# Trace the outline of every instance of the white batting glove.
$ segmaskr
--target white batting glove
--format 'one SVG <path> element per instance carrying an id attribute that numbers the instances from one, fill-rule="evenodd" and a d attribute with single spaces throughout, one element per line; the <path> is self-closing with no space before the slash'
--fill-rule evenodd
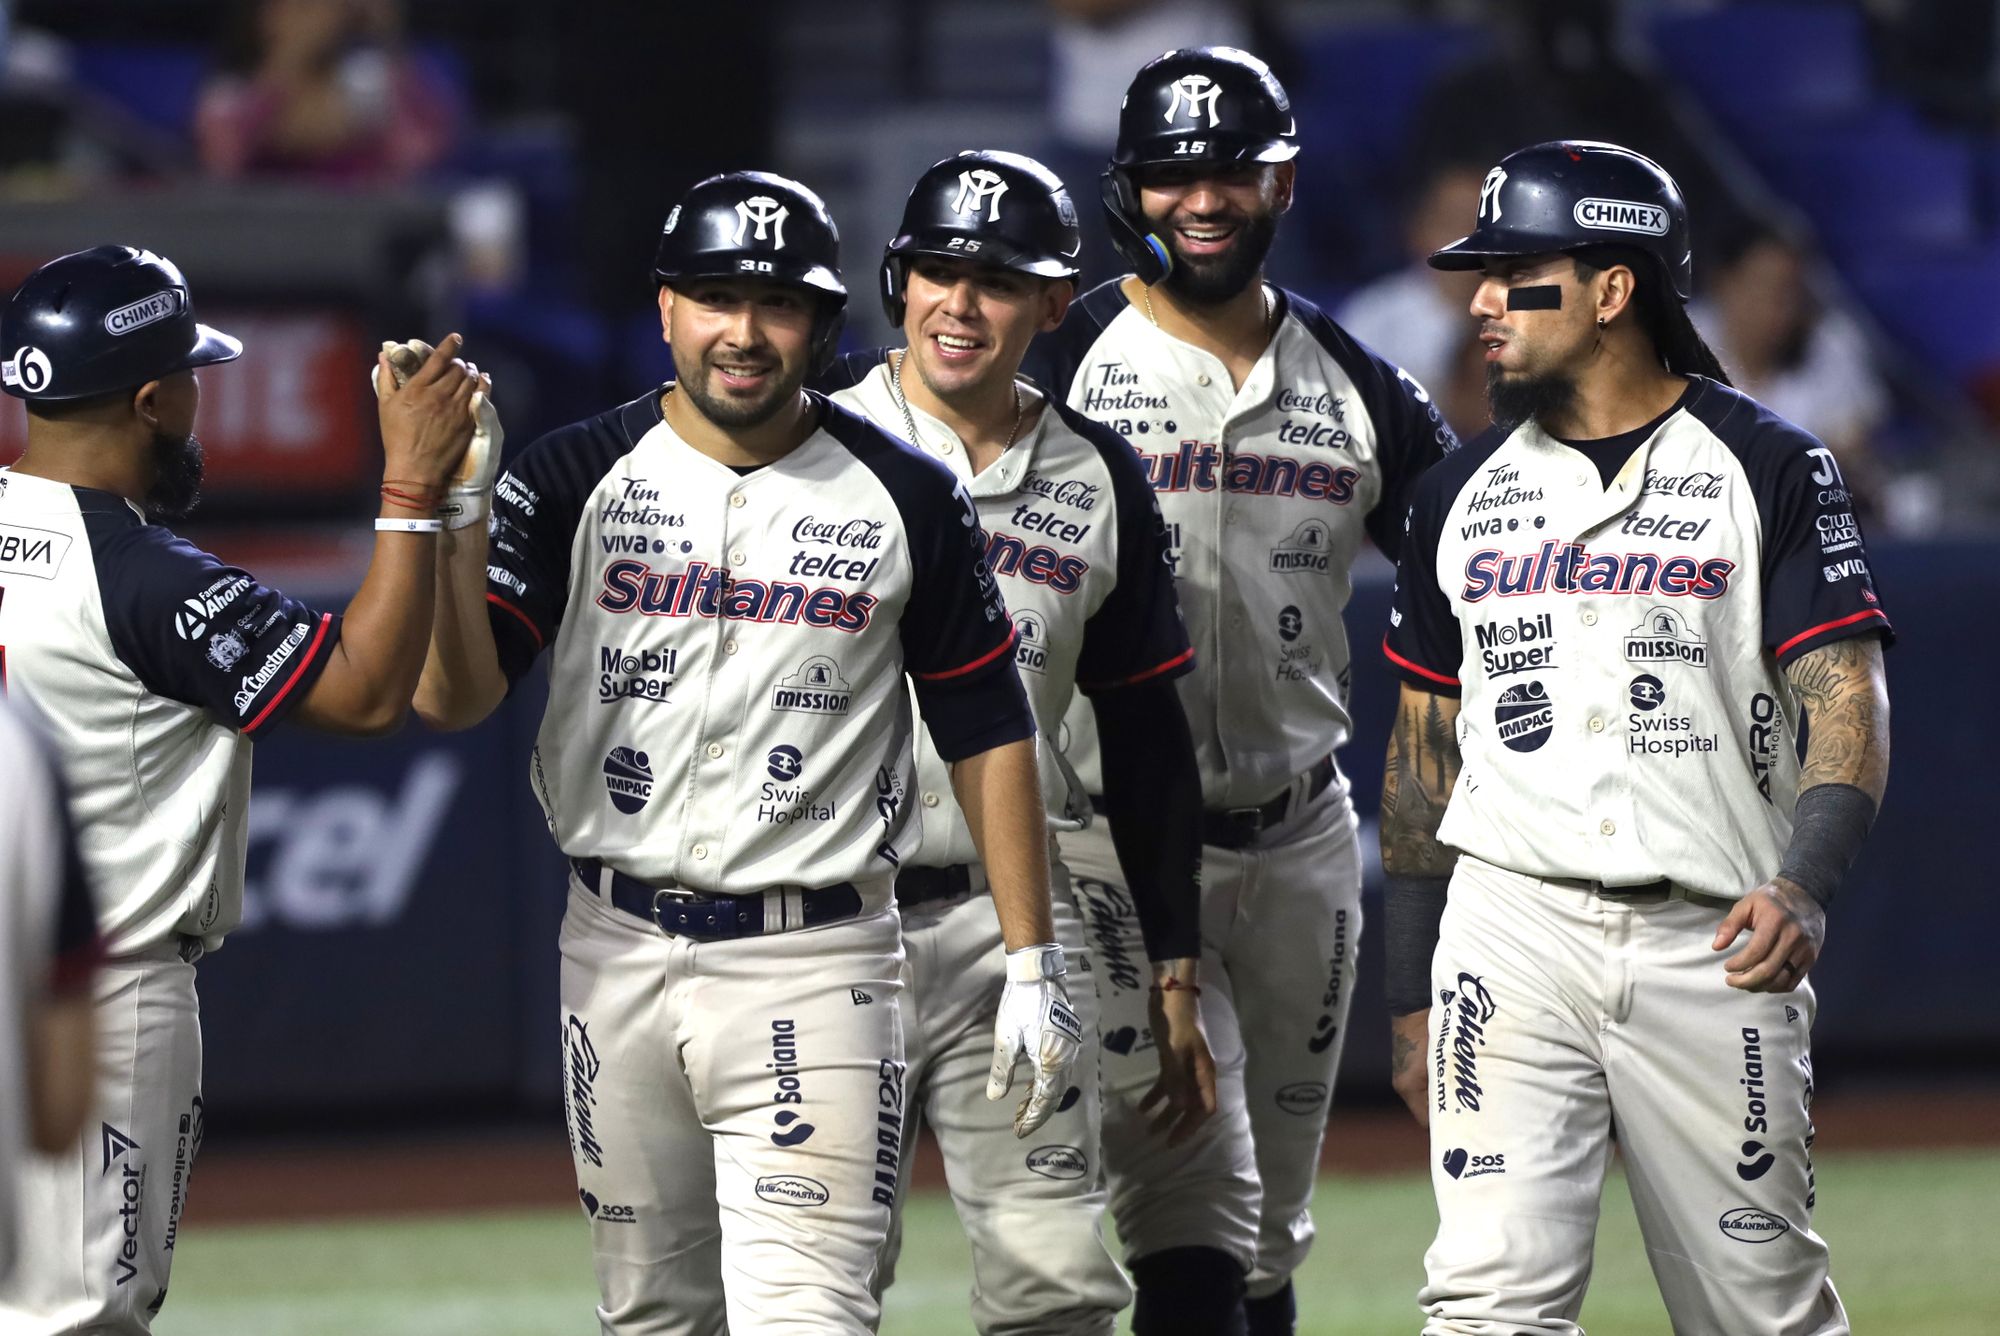
<path id="1" fill-rule="evenodd" d="M 487 392 L 490 386 L 483 377 L 481 388 L 474 393 L 471 408 L 476 423 L 474 433 L 437 513 L 447 529 L 458 529 L 484 522 L 490 509 L 490 496 L 499 467 L 505 430 Z M 433 350 L 425 341 L 413 339 L 400 344 L 386 340 L 382 346 L 399 388 L 427 361 Z M 379 391 L 379 366 L 371 370 L 371 384 Z"/>
<path id="2" fill-rule="evenodd" d="M 1006 953 L 1007 977 L 997 1016 L 993 1057 L 986 1093 L 989 1100 L 998 1100 L 1010 1091 L 1019 1062 L 1026 1057 L 1033 1071 L 1032 1089 L 1015 1114 L 1014 1125 L 1017 1137 L 1025 1137 L 1040 1127 L 1054 1114 L 1080 1049 L 1082 1036 L 1080 1019 L 1070 1006 L 1063 980 L 1067 971 L 1061 946 L 1047 943 Z"/>

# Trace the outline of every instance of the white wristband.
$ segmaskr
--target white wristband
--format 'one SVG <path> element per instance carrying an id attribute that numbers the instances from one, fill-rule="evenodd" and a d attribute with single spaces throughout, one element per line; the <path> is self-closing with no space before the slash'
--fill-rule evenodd
<path id="1" fill-rule="evenodd" d="M 416 518 L 410 519 L 384 517 L 376 519 L 374 527 L 377 532 L 428 533 L 440 533 L 444 526 L 443 521 L 435 518 Z"/>

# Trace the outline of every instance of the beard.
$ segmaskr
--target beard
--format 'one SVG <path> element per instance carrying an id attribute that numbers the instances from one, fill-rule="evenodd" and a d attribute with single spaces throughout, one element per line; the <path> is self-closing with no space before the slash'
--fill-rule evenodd
<path id="1" fill-rule="evenodd" d="M 1487 368 L 1487 395 L 1493 423 L 1506 432 L 1531 419 L 1543 421 L 1563 416 L 1573 404 L 1577 393 L 1574 379 L 1558 373 L 1505 377 L 1498 365 Z"/>
<path id="2" fill-rule="evenodd" d="M 179 436 L 155 430 L 152 441 L 153 479 L 144 497 L 144 507 L 150 516 L 170 521 L 183 519 L 192 512 L 199 500 L 205 465 L 204 451 L 201 442 L 191 433 Z"/>
<path id="3" fill-rule="evenodd" d="M 757 427 L 767 422 L 792 403 L 805 381 L 806 369 L 803 365 L 792 375 L 784 375 L 781 367 L 764 395 L 749 401 L 710 393 L 709 387 L 716 372 L 704 362 L 699 377 L 682 377 L 677 385 L 708 421 L 724 430 L 739 430 Z"/>
<path id="4" fill-rule="evenodd" d="M 1196 306 L 1219 306 L 1243 292 L 1259 273 L 1275 239 L 1277 219 L 1275 212 L 1246 217 L 1237 223 L 1236 243 L 1220 256 L 1190 257 L 1183 253 L 1170 224 L 1164 228 L 1175 261 L 1162 285 L 1177 298 Z"/>

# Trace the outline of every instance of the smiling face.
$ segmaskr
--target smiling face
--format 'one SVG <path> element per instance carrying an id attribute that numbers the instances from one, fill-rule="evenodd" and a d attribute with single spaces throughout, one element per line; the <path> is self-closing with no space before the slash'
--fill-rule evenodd
<path id="1" fill-rule="evenodd" d="M 1164 283 L 1170 292 L 1197 305 L 1217 305 L 1241 293 L 1256 277 L 1274 239 L 1278 217 L 1291 207 L 1295 169 L 1293 164 L 1201 162 L 1144 166 L 1134 171 L 1142 210 L 1154 232 L 1169 243 L 1175 262 Z"/>
<path id="2" fill-rule="evenodd" d="M 709 421 L 725 429 L 751 428 L 766 422 L 791 403 L 808 375 L 818 299 L 804 289 L 763 280 L 695 278 L 683 281 L 678 289 L 661 288 L 659 299 L 663 329 L 673 353 L 678 387 Z"/>
<path id="3" fill-rule="evenodd" d="M 1004 268 L 938 256 L 918 255 L 910 260 L 904 285 L 906 306 L 903 328 L 915 371 L 932 394 L 944 401 L 972 394 L 996 382 L 1011 382 L 1034 335 L 1058 327 L 1074 293 L 1074 285 L 1067 279 L 1046 279 Z"/>

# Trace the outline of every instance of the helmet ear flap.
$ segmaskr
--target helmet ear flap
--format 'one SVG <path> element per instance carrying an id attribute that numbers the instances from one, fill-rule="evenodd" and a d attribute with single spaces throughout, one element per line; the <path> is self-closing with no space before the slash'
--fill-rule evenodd
<path id="1" fill-rule="evenodd" d="M 815 324 L 810 352 L 811 357 L 810 374 L 816 377 L 825 374 L 831 367 L 838 353 L 839 340 L 845 324 L 845 306 L 828 298 L 821 297 L 821 310 Z"/>
<path id="2" fill-rule="evenodd" d="M 1150 287 L 1164 279 L 1172 269 L 1172 253 L 1165 241 L 1152 231 L 1139 205 L 1137 192 L 1127 172 L 1113 166 L 1101 176 L 1101 198 L 1110 236 L 1115 247 L 1143 284 Z"/>
<path id="3" fill-rule="evenodd" d="M 883 311 L 891 326 L 899 331 L 902 327 L 906 309 L 905 286 L 905 262 L 890 249 L 886 248 L 879 273 Z"/>

